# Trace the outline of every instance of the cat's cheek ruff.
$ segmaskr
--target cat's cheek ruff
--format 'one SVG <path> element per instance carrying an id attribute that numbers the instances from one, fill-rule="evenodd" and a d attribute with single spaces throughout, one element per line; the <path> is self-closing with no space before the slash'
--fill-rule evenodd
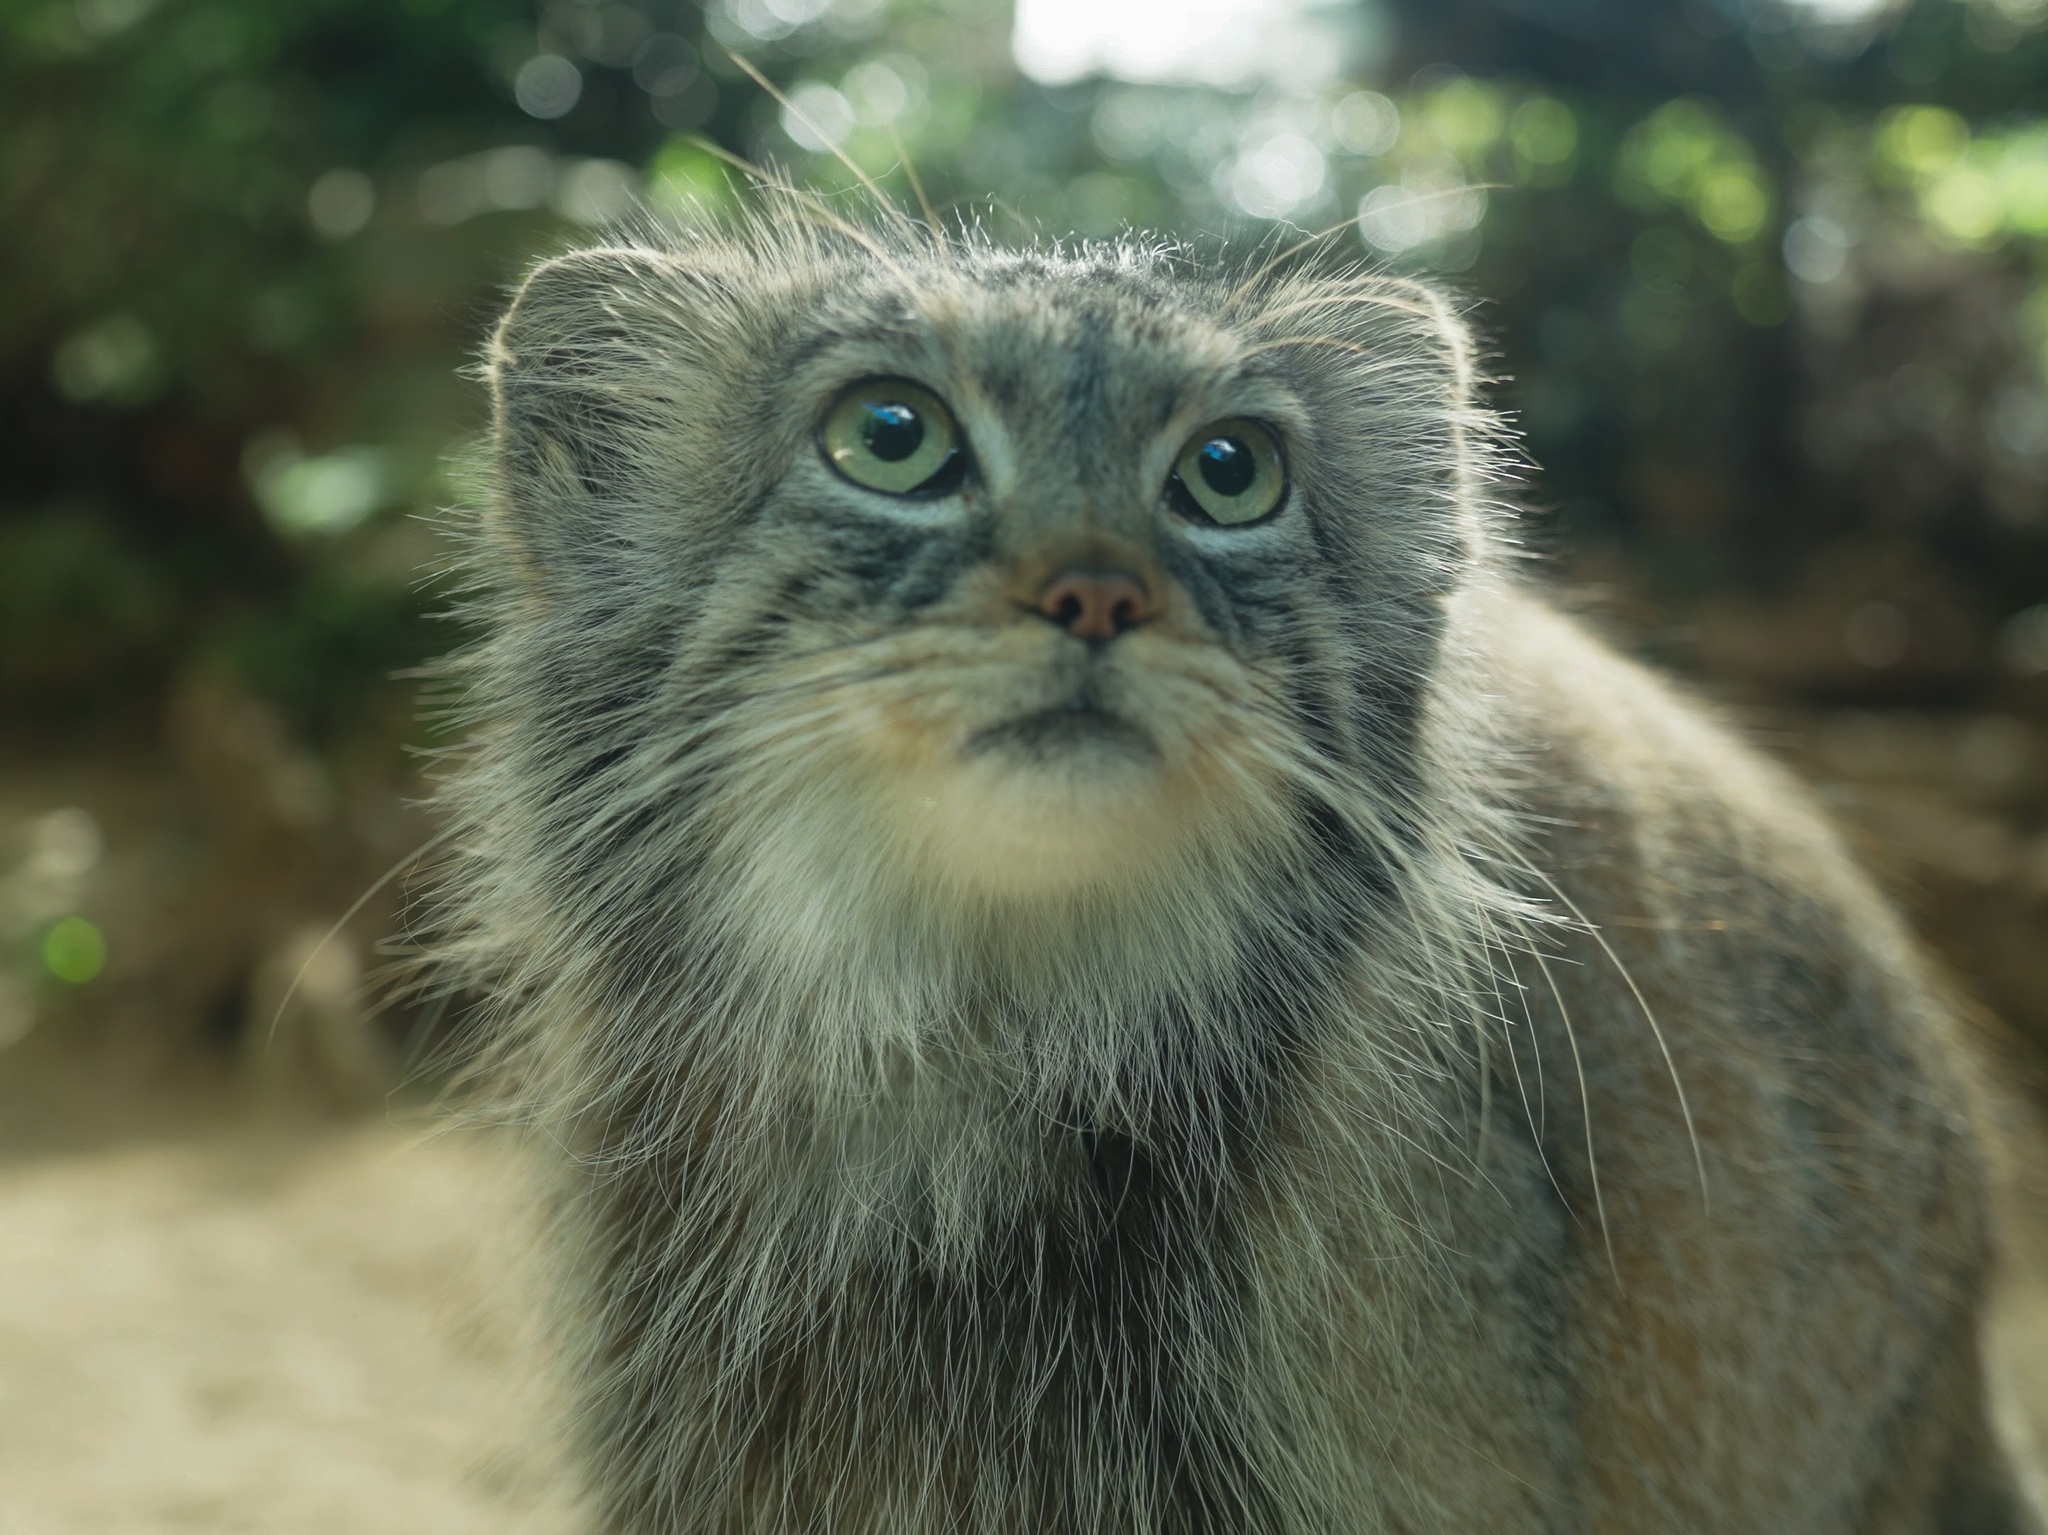
<path id="1" fill-rule="evenodd" d="M 1132 738 L 1055 740 L 1038 749 L 1013 737 L 1015 723 L 1060 709 L 1067 689 L 1045 655 L 1059 640 L 1048 631 L 1017 625 L 973 645 L 974 664 L 930 665 L 907 676 L 889 676 L 885 647 L 869 677 L 854 663 L 855 681 L 805 689 L 806 745 L 793 772 L 788 739 L 765 717 L 758 728 L 780 745 L 753 758 L 735 734 L 735 773 L 749 807 L 779 803 L 781 811 L 758 821 L 769 842 L 847 849 L 839 856 L 872 866 L 859 848 L 870 842 L 907 888 L 928 891 L 936 902 L 1032 900 L 1092 889 L 1135 897 L 1192 848 L 1249 850 L 1286 841 L 1293 817 L 1286 763 L 1297 750 L 1288 734 L 1262 720 L 1242 670 L 1219 651 L 1156 641 L 1154 664 L 1133 653 L 1102 688 L 1113 717 Z M 1219 709 L 1217 699 L 1235 693 L 1244 707 L 1235 717 Z"/>

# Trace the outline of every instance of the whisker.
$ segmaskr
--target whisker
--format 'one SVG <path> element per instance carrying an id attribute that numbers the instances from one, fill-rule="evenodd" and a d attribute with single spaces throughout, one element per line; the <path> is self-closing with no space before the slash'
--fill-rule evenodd
<path id="1" fill-rule="evenodd" d="M 1711 1200 L 1702 1150 L 1690 1105 L 1665 1033 L 1632 974 L 1600 930 L 1557 883 L 1527 858 L 1510 850 L 1520 867 L 1540 881 L 1577 921 L 1581 928 L 1601 950 L 1626 986 L 1650 1029 L 1663 1059 L 1681 1111 L 1694 1161 L 1703 1210 L 1711 1210 Z"/>
<path id="2" fill-rule="evenodd" d="M 458 829 L 452 825 L 430 837 L 413 851 L 397 861 L 364 890 L 329 928 L 301 965 L 280 1000 L 267 1029 L 264 1046 L 266 1054 L 274 1047 L 278 1030 L 285 1013 L 311 968 L 326 948 L 361 910 L 398 875 L 434 849 L 446 843 Z"/>
<path id="3" fill-rule="evenodd" d="M 1435 305 L 1428 302 L 1411 302 L 1372 292 L 1319 292 L 1301 296 L 1288 303 L 1258 313 L 1259 320 L 1270 322 L 1303 312 L 1334 308 L 1363 307 L 1383 309 L 1414 318 L 1436 321 L 1439 313 Z M 1374 277 L 1374 283 L 1390 281 Z"/>
<path id="4" fill-rule="evenodd" d="M 1243 349 L 1247 356 L 1281 348 L 1299 346 L 1308 347 L 1321 346 L 1363 357 L 1375 357 L 1383 359 L 1376 366 L 1356 371 L 1363 376 L 1412 371 L 1412 361 L 1399 358 L 1385 358 L 1383 349 L 1371 348 L 1342 338 L 1310 334 L 1272 339 L 1251 345 Z"/>
<path id="5" fill-rule="evenodd" d="M 687 139 L 693 146 L 740 171 L 757 184 L 804 207 L 821 227 L 830 229 L 865 251 L 902 283 L 909 284 L 909 274 L 892 253 L 856 224 L 838 215 L 816 194 L 788 182 L 701 134 L 691 134 Z"/>
<path id="6" fill-rule="evenodd" d="M 926 226 L 931 231 L 935 244 L 939 242 L 941 226 L 913 160 L 904 143 L 899 129 L 893 122 L 890 128 L 891 141 L 898 154 L 906 176 L 919 205 Z"/>
<path id="7" fill-rule="evenodd" d="M 1267 261 L 1241 281 L 1226 299 L 1219 312 L 1226 318 L 1235 313 L 1240 302 L 1251 294 L 1265 277 L 1303 251 L 1355 225 L 1355 216 L 1347 218 L 1301 240 Z"/>
<path id="8" fill-rule="evenodd" d="M 1572 1057 L 1580 1099 L 1589 1175 L 1599 1224 L 1610 1270 L 1618 1286 L 1623 1283 L 1619 1270 L 1604 1202 L 1604 1197 L 1598 1171 L 1590 1097 L 1578 1038 L 1568 1006 L 1540 946 L 1531 941 L 1528 951 L 1535 960 L 1556 1003 Z"/>
<path id="9" fill-rule="evenodd" d="M 727 57 L 788 113 L 812 132 L 853 175 L 870 196 L 878 211 L 895 220 L 907 230 L 915 227 L 914 223 L 885 193 L 878 183 L 811 119 L 751 61 L 731 49 L 723 49 Z"/>
<path id="10" fill-rule="evenodd" d="M 1534 1147 L 1547 1179 L 1565 1207 L 1571 1208 L 1543 1145 L 1547 1123 L 1546 1085 L 1542 1068 L 1538 1033 L 1532 1023 L 1528 1030 L 1534 1062 L 1532 1069 L 1536 1078 L 1537 1100 L 1533 1110 L 1529 1102 L 1528 1089 L 1511 1041 L 1508 1054 L 1524 1109 L 1525 1120 L 1533 1136 Z M 1510 947 L 1496 936 L 1493 940 L 1517 990 L 1524 990 Z"/>

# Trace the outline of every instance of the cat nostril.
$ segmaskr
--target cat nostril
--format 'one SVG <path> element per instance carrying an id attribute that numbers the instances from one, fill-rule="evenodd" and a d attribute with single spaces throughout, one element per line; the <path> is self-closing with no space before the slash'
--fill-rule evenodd
<path id="1" fill-rule="evenodd" d="M 1146 588 L 1135 576 L 1115 571 L 1069 570 L 1056 575 L 1041 592 L 1036 610 L 1078 638 L 1103 641 L 1112 639 L 1155 616 Z"/>

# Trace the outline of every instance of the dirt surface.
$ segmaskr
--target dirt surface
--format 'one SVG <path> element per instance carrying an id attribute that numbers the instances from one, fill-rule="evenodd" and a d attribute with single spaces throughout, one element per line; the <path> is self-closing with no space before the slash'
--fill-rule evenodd
<path id="1" fill-rule="evenodd" d="M 290 1532 L 301 1535 L 569 1535 L 579 1527 L 553 1442 L 534 1325 L 528 1186 L 510 1144 L 483 1131 L 433 1131 L 419 1115 L 330 1121 L 202 1082 L 107 1092 L 71 1077 L 14 1073 L 0 1088 L 0 1535 L 151 1535 L 155 1532 Z M 1992 1350 L 2010 1409 L 2048 1423 L 2048 1285 L 2031 1280 L 2013 1294 Z M 2028 1231 L 2031 1273 L 2048 1275 L 2048 1246 Z"/>
<path id="2" fill-rule="evenodd" d="M 228 1096 L 201 1107 L 183 1103 L 140 1131 L 40 1152 L 16 1143 L 0 1168 L 0 1535 L 142 1535 L 146 1532 L 291 1532 L 295 1535 L 560 1535 L 577 1527 L 552 1450 L 532 1339 L 522 1197 L 509 1148 L 481 1133 L 437 1133 L 373 1118 L 337 1125 L 253 1109 Z"/>

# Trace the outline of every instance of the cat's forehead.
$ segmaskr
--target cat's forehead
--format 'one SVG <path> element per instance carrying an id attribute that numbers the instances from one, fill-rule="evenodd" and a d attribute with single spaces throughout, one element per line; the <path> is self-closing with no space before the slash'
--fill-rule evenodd
<path id="1" fill-rule="evenodd" d="M 932 383 L 968 389 L 999 412 L 1052 406 L 1094 417 L 1172 415 L 1177 403 L 1241 372 L 1253 351 L 1244 332 L 1222 315 L 1211 290 L 1132 262 L 1036 257 L 906 266 L 889 272 L 861 291 L 836 296 L 837 342 L 821 350 L 821 362 L 856 371 L 904 371 Z"/>
<path id="2" fill-rule="evenodd" d="M 1156 266 L 1097 261 L 1062 261 L 1042 257 L 936 268 L 933 281 L 909 290 L 905 295 L 927 321 L 965 336 L 1016 337 L 1068 345 L 1088 334 L 1135 347 L 1168 350 L 1211 347 L 1224 337 L 1206 284 L 1178 281 Z"/>

